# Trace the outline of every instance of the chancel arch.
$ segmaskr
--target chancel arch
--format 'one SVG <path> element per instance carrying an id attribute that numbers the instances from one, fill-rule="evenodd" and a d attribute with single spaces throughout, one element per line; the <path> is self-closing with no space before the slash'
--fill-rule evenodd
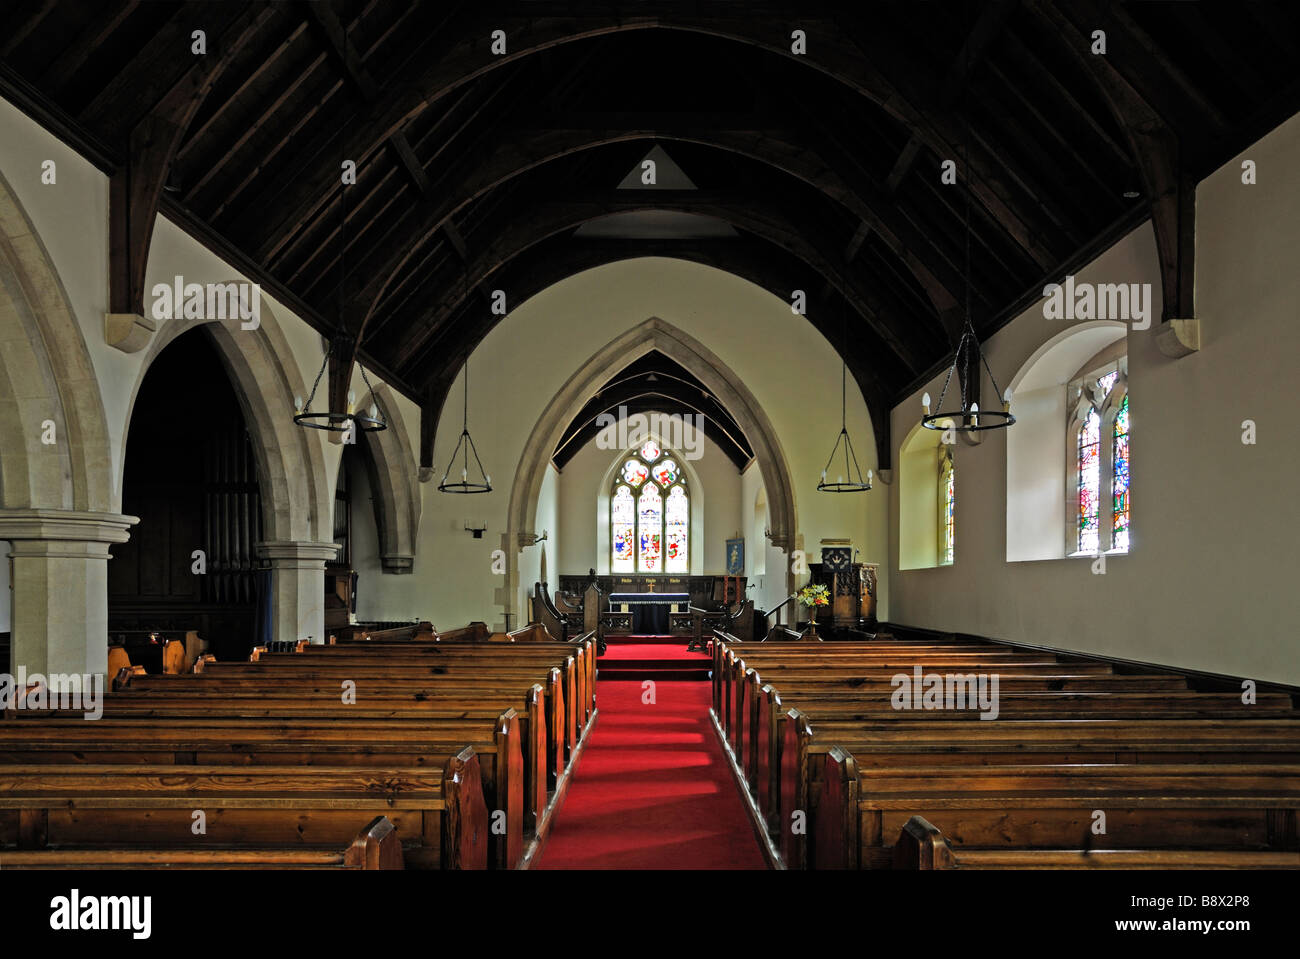
<path id="1" fill-rule="evenodd" d="M 654 349 L 675 361 L 706 386 L 734 418 L 753 448 L 769 500 L 771 544 L 781 549 L 790 550 L 796 527 L 794 487 L 780 443 L 768 417 L 743 381 L 714 353 L 690 335 L 659 317 L 652 317 L 608 342 L 577 369 L 545 408 L 530 433 L 514 477 L 509 500 L 506 537 L 507 581 L 500 600 L 510 613 L 519 591 L 517 553 L 525 547 L 536 525 L 537 505 L 546 466 L 567 427 L 593 394 L 605 383 L 611 368 L 618 368 Z M 793 574 L 787 573 L 789 587 L 793 587 Z"/>

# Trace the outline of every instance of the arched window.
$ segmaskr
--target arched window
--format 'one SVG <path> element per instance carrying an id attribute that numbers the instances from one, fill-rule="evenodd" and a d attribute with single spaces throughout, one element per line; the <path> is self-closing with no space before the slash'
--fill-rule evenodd
<path id="1" fill-rule="evenodd" d="M 690 511 L 689 492 L 686 479 L 675 455 L 662 449 L 654 440 L 649 440 L 627 458 L 613 479 L 610 506 L 611 573 L 684 573 L 689 571 Z"/>
<path id="2" fill-rule="evenodd" d="M 1070 395 L 1076 398 L 1072 454 L 1074 473 L 1074 534 L 1073 551 L 1077 554 L 1094 554 L 1100 551 L 1127 551 L 1129 547 L 1129 405 L 1126 376 L 1126 358 L 1122 358 L 1071 383 Z M 1101 506 L 1107 500 L 1112 504 L 1108 511 Z"/>
<path id="3" fill-rule="evenodd" d="M 938 558 L 940 566 L 953 563 L 954 551 L 954 531 L 955 483 L 953 462 L 950 448 L 946 445 L 940 447 L 939 460 L 938 504 L 939 512 L 937 527 L 939 531 Z"/>

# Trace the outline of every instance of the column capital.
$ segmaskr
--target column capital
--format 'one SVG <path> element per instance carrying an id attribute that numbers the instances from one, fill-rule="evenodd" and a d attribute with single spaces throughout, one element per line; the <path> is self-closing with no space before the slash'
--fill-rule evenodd
<path id="1" fill-rule="evenodd" d="M 0 539 L 16 542 L 29 541 L 67 541 L 110 545 L 124 543 L 129 539 L 129 528 L 139 522 L 139 517 L 122 514 L 39 508 L 20 508 L 16 509 L 0 509 Z"/>
<path id="2" fill-rule="evenodd" d="M 256 551 L 259 558 L 282 563 L 294 561 L 312 563 L 322 563 L 334 559 L 339 549 L 338 544 L 307 541 L 264 541 L 256 544 Z"/>

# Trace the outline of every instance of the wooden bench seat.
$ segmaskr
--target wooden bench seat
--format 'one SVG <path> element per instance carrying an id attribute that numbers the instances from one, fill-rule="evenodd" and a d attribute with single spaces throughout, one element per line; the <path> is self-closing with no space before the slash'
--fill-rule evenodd
<path id="1" fill-rule="evenodd" d="M 314 870 L 318 869 L 399 870 L 404 868 L 401 842 L 393 825 L 385 816 L 378 816 L 368 824 L 346 848 L 324 847 L 178 847 L 152 848 L 137 846 L 120 846 L 18 850 L 0 850 L 0 869 L 45 870 L 116 870 L 151 869 L 185 870 L 270 869 Z"/>
<path id="2" fill-rule="evenodd" d="M 523 858 L 525 834 L 533 830 L 546 807 L 546 792 L 536 789 L 538 780 L 527 775 L 520 721 L 514 709 L 480 720 L 429 721 L 426 717 L 368 721 L 353 717 L 240 721 L 208 710 L 206 715 L 168 714 L 146 720 L 117 718 L 109 712 L 98 722 L 89 723 L 69 717 L 56 717 L 47 722 L 11 724 L 0 730 L 0 764 L 78 764 L 213 765 L 391 766 L 441 768 L 466 746 L 474 748 L 482 787 L 489 809 L 505 811 L 506 833 L 491 836 L 494 866 L 510 869 Z M 173 720 L 160 727 L 157 718 Z"/>
<path id="3" fill-rule="evenodd" d="M 465 748 L 440 770 L 423 768 L 259 766 L 90 765 L 74 767 L 51 765 L 8 765 L 0 779 L 0 848 L 27 850 L 68 847 L 119 846 L 124 835 L 137 847 L 251 848 L 342 845 L 354 839 L 357 820 L 387 816 L 402 840 L 405 862 L 413 868 L 483 869 L 488 859 L 488 813 L 482 798 L 478 761 L 473 749 Z M 192 830 L 200 810 L 206 819 L 206 834 L 196 835 Z"/>
<path id="4" fill-rule="evenodd" d="M 920 816 L 913 816 L 903 827 L 893 848 L 893 868 L 907 870 L 965 869 L 970 870 L 1080 870 L 1103 869 L 1144 870 L 1265 870 L 1300 869 L 1300 851 L 1290 851 L 1138 848 L 1132 849 L 1037 849 L 966 849 L 956 852 L 936 827 Z"/>
<path id="5" fill-rule="evenodd" d="M 210 678 L 217 677 L 256 688 L 281 685 L 287 679 L 340 683 L 348 679 L 359 687 L 364 683 L 399 682 L 411 686 L 422 680 L 444 682 L 468 688 L 513 685 L 522 691 L 535 683 L 542 683 L 550 701 L 564 709 L 568 747 L 571 751 L 590 715 L 586 708 L 579 709 L 578 703 L 591 704 L 585 692 L 586 685 L 579 687 L 576 665 L 571 656 L 560 667 L 528 666 L 493 667 L 471 663 L 437 664 L 391 660 L 383 664 L 337 664 L 284 653 L 284 658 L 248 664 L 212 664 L 200 675 Z M 561 684 L 555 687 L 547 679 L 550 667 L 560 669 Z"/>
<path id="6" fill-rule="evenodd" d="M 569 708 L 558 668 L 552 667 L 542 682 L 484 677 L 457 676 L 453 678 L 409 677 L 399 668 L 378 672 L 345 671 L 345 676 L 302 678 L 286 674 L 268 676 L 252 671 L 165 678 L 133 676 L 105 699 L 105 711 L 114 715 L 156 716 L 164 705 L 175 716 L 177 709 L 203 710 L 215 695 L 230 714 L 250 718 L 343 712 L 346 716 L 401 716 L 405 710 L 430 717 L 451 717 L 513 706 L 520 711 L 523 741 L 531 746 L 540 742 L 539 765 L 546 770 L 546 787 L 553 790 L 578 745 L 579 730 L 575 710 Z M 351 682 L 352 702 L 345 704 L 342 697 L 343 681 Z M 530 777 L 534 759 L 527 757 Z"/>
<path id="7" fill-rule="evenodd" d="M 770 829 L 779 829 L 796 809 L 805 809 L 814 825 L 822 813 L 823 775 L 840 767 L 828 763 L 827 757 L 834 749 L 853 758 L 857 770 L 903 767 L 1092 764 L 1261 764 L 1300 763 L 1300 721 L 1280 719 L 1227 720 L 1117 719 L 1009 720 L 977 724 L 960 721 L 932 721 L 912 723 L 810 724 L 799 710 L 789 711 L 778 753 L 770 750 L 765 736 L 755 741 L 765 749 L 754 753 L 751 786 Z M 786 851 L 796 863 L 805 856 L 796 837 L 783 837 Z"/>
<path id="8" fill-rule="evenodd" d="M 836 748 L 827 753 L 820 812 L 814 826 L 815 868 L 880 868 L 889 866 L 893 851 L 887 844 L 913 815 L 944 822 L 949 841 L 960 852 L 967 848 L 1133 848 L 1145 843 L 1161 848 L 1197 847 L 1289 851 L 1297 849 L 1296 811 L 1300 806 L 1300 765 L 1210 764 L 1192 765 L 1106 764 L 962 767 L 946 766 L 859 769 L 850 754 Z M 1106 833 L 1093 835 L 1094 810 L 1106 813 Z"/>

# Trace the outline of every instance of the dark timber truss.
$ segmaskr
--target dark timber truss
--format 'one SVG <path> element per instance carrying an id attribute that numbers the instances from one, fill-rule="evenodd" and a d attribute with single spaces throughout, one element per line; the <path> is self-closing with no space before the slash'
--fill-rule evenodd
<path id="1" fill-rule="evenodd" d="M 1300 106 L 1300 4 L 1121 3 L 1110 0 L 989 0 L 981 3 L 483 2 L 368 0 L 266 3 L 13 0 L 0 7 L 0 92 L 111 174 L 110 310 L 143 312 L 145 261 L 156 215 L 168 215 L 286 302 L 334 344 L 330 396 L 338 406 L 358 358 L 423 405 L 422 462 L 431 463 L 433 427 L 461 361 L 494 324 L 492 290 L 504 290 L 509 308 L 580 269 L 647 254 L 684 258 L 738 273 L 788 301 L 796 288 L 806 291 L 808 321 L 838 347 L 842 309 L 852 318 L 845 358 L 872 414 L 881 466 L 889 466 L 888 408 L 946 363 L 961 329 L 965 296 L 963 213 L 968 189 L 972 207 L 971 315 L 985 337 L 1038 297 L 1042 289 L 1149 217 L 1159 252 L 1166 318 L 1192 318 L 1195 184 Z M 731 225 L 727 235 L 675 240 L 584 236 L 582 225 L 641 210 L 675 210 Z M 656 143 L 689 175 L 697 190 L 615 190 Z M 967 164 L 952 187 L 939 182 L 944 160 Z M 1096 30 L 1106 32 L 1106 55 L 1090 51 Z M 343 186 L 340 168 L 356 163 L 356 185 Z M 193 31 L 204 30 L 206 53 L 192 54 Z M 794 30 L 804 31 L 806 53 L 792 52 Z M 495 30 L 504 31 L 505 53 L 492 50 Z"/>

